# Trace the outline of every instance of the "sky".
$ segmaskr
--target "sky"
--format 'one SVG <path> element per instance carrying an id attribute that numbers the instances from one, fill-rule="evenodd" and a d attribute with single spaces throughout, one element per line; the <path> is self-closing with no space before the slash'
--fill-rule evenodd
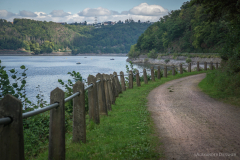
<path id="1" fill-rule="evenodd" d="M 112 21 L 124 21 L 130 18 L 136 21 L 141 20 L 139 21 L 145 22 L 147 21 L 154 22 L 158 21 L 160 17 L 168 14 L 171 10 L 175 10 L 179 9 L 186 0 L 0 0 L 0 19 L 5 19 L 12 22 L 14 18 L 24 18 L 38 20 L 43 21 L 64 22 L 68 23 L 79 22 L 77 23 L 86 21 L 89 23 L 94 23 L 97 16 L 97 22 Z"/>

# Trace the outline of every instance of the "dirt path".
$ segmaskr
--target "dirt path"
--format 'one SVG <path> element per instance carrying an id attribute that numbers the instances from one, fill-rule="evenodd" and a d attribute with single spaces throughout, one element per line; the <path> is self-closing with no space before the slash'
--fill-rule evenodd
<path id="1" fill-rule="evenodd" d="M 190 160 L 195 159 L 214 159 L 218 160 L 223 159 L 240 159 L 240 108 L 219 102 L 202 93 L 197 84 L 205 77 L 205 74 L 200 74 L 171 81 L 160 86 L 151 91 L 148 97 L 149 102 L 148 105 L 160 139 L 163 144 L 162 146 L 165 154 L 165 159 L 177 159 L 181 160 L 186 159 Z"/>

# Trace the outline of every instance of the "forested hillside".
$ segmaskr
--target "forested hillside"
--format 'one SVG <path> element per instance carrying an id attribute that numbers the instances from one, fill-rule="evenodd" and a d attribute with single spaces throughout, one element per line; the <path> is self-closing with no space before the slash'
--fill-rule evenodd
<path id="1" fill-rule="evenodd" d="M 101 28 L 94 28 L 93 26 L 81 25 L 70 25 L 66 24 L 64 25 L 52 22 L 29 20 L 31 19 L 14 19 L 13 23 L 9 22 L 5 20 L 1 19 L 0 22 L 0 50 L 5 49 L 14 50 L 22 48 L 33 52 L 36 54 L 46 53 L 50 53 L 54 51 L 67 51 L 71 50 L 73 54 L 84 53 L 126 53 L 130 50 L 130 46 L 136 43 L 138 38 L 150 25 L 149 23 L 135 23 L 119 24 L 108 26 L 101 26 Z"/>
<path id="2" fill-rule="evenodd" d="M 212 21 L 209 19 L 211 15 L 205 12 L 207 10 L 203 6 L 198 4 L 190 5 L 189 6 L 190 2 L 184 2 L 180 9 L 172 11 L 167 15 L 162 17 L 159 21 L 150 26 L 139 38 L 136 44 L 132 47 L 128 57 L 136 57 L 142 54 L 147 54 L 151 57 L 156 57 L 157 53 L 217 53 L 221 51 L 222 47 L 226 42 L 226 36 L 229 31 L 229 22 L 222 18 L 217 19 Z"/>

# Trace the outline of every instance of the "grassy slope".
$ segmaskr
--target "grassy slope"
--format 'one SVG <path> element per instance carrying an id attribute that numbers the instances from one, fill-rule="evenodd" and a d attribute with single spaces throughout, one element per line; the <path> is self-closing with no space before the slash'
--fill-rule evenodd
<path id="1" fill-rule="evenodd" d="M 212 83 L 211 82 L 213 78 L 210 76 L 214 76 L 213 72 L 210 71 L 207 75 L 206 78 L 201 81 L 198 86 L 202 89 L 202 91 L 211 97 L 219 101 L 230 104 L 240 107 L 240 97 L 239 95 L 227 94 L 229 93 L 219 91 L 219 89 Z M 226 84 L 226 88 L 228 86 L 230 86 L 230 84 Z"/>
<path id="2" fill-rule="evenodd" d="M 198 74 L 197 72 L 192 72 L 190 73 L 185 73 L 181 75 L 179 74 L 175 76 L 170 76 L 167 78 L 163 78 L 160 80 L 156 79 L 156 82 L 149 81 L 149 83 L 145 85 L 142 81 L 142 87 L 136 87 L 136 83 L 134 86 L 134 89 L 128 89 L 122 94 L 120 94 L 116 101 L 116 105 L 112 105 L 112 111 L 109 112 L 109 116 L 102 116 L 101 119 L 100 125 L 94 125 L 94 123 L 89 122 L 87 117 L 87 144 L 75 144 L 71 142 L 72 132 L 66 134 L 66 159 L 98 159 L 96 160 L 105 159 L 158 159 L 159 157 L 163 157 L 163 151 L 159 154 L 157 150 L 157 146 L 161 145 L 160 141 L 157 137 L 155 133 L 153 123 L 151 119 L 150 114 L 147 109 L 147 101 L 146 97 L 151 90 L 168 81 L 179 78 L 184 77 L 191 75 Z M 41 159 L 43 160 L 47 159 L 48 151 L 47 151 L 39 155 L 37 159 Z M 199 73 L 205 73 L 203 71 Z"/>

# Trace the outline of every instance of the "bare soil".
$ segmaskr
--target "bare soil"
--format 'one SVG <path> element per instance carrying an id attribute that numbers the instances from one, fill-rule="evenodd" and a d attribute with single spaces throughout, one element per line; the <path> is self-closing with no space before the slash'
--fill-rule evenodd
<path id="1" fill-rule="evenodd" d="M 164 151 L 165 157 L 164 159 L 176 159 L 181 160 L 188 159 L 186 160 L 199 159 L 203 160 L 208 159 L 214 159 L 219 160 L 223 159 L 240 160 L 240 108 L 232 105 L 222 103 L 210 97 L 202 92 L 198 85 L 201 80 L 205 78 L 206 74 L 201 74 L 170 81 L 152 90 L 148 96 L 148 108 L 154 121 L 159 138 L 163 144 L 158 148 Z"/>

